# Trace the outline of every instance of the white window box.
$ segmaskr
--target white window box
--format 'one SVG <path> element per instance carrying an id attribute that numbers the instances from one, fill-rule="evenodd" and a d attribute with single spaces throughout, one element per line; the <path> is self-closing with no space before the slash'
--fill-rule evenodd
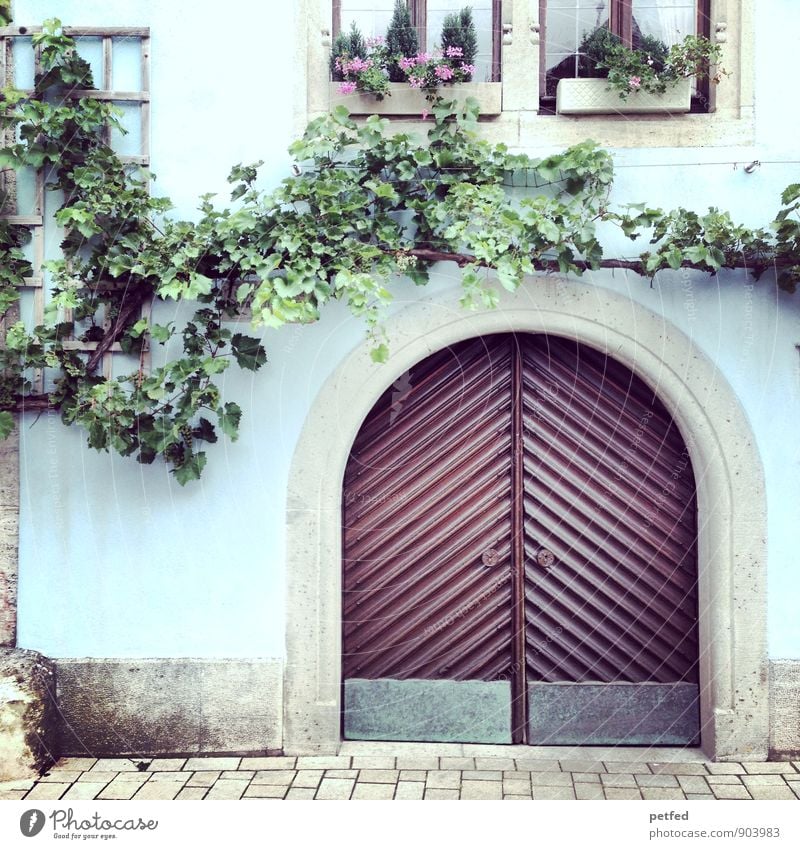
<path id="1" fill-rule="evenodd" d="M 633 92 L 623 100 L 616 90 L 609 88 L 607 79 L 595 78 L 571 78 L 559 80 L 556 95 L 556 110 L 558 114 L 571 115 L 689 113 L 691 106 L 692 80 L 688 78 L 679 81 L 662 94 L 652 94 L 641 90 Z"/>
<path id="2" fill-rule="evenodd" d="M 357 92 L 347 95 L 339 94 L 339 82 L 330 82 L 330 108 L 332 109 L 341 104 L 347 107 L 351 115 L 419 116 L 423 111 L 430 111 L 431 105 L 422 91 L 413 89 L 406 83 L 389 83 L 389 95 L 380 101 L 372 95 Z M 471 82 L 441 86 L 438 91 L 445 100 L 457 100 L 460 104 L 468 97 L 477 99 L 481 116 L 500 115 L 502 108 L 502 84 L 489 82 Z"/>

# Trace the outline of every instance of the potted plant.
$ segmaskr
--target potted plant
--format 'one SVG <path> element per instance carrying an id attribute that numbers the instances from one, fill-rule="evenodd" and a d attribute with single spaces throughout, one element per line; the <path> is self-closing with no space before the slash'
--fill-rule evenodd
<path id="1" fill-rule="evenodd" d="M 636 49 L 625 47 L 616 36 L 603 29 L 598 29 L 584 37 L 579 48 L 578 77 L 558 80 L 555 110 L 560 114 L 585 115 L 589 114 L 686 113 L 691 109 L 692 80 L 708 75 L 710 67 L 720 63 L 721 46 L 702 36 L 688 36 L 682 41 L 670 47 L 656 37 L 642 36 Z M 717 84 L 725 72 L 719 68 L 712 79 Z"/>
<path id="2" fill-rule="evenodd" d="M 478 101 L 482 115 L 500 114 L 501 108 L 501 84 L 473 82 L 477 49 L 477 36 L 470 6 L 445 17 L 439 45 L 432 53 L 419 49 L 416 33 L 411 25 L 406 4 L 401 0 L 397 0 L 393 17 L 385 37 L 365 39 L 354 23 L 348 32 L 339 33 L 334 43 L 330 60 L 332 105 L 344 104 L 352 115 L 380 114 L 387 115 L 427 115 L 431 105 L 437 101 L 442 88 L 459 84 L 456 100 L 472 97 Z"/>

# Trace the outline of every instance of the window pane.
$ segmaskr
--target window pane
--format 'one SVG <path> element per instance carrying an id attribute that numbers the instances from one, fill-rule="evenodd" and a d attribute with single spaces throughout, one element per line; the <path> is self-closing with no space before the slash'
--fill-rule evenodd
<path id="1" fill-rule="evenodd" d="M 551 0 L 547 5 L 546 28 L 546 59 L 545 96 L 554 97 L 558 79 L 590 75 L 586 61 L 581 61 L 581 48 L 585 40 L 599 29 L 607 29 L 609 21 L 609 0 Z"/>
<path id="2" fill-rule="evenodd" d="M 394 6 L 394 0 L 341 0 L 341 31 L 348 31 L 354 21 L 365 37 L 385 36 L 391 19 Z"/>
<path id="3" fill-rule="evenodd" d="M 641 35 L 654 36 L 670 46 L 681 41 L 688 35 L 696 34 L 696 3 L 691 0 L 633 0 L 632 6 L 633 16 L 633 39 L 635 47 Z"/>
<path id="4" fill-rule="evenodd" d="M 477 0 L 471 3 L 467 0 L 428 0 L 427 9 L 427 50 L 431 51 L 441 46 L 441 33 L 444 19 L 447 15 L 458 11 L 467 6 L 471 6 L 478 42 L 478 53 L 475 64 L 476 68 L 473 80 L 477 82 L 491 81 L 492 51 L 492 0 Z"/>

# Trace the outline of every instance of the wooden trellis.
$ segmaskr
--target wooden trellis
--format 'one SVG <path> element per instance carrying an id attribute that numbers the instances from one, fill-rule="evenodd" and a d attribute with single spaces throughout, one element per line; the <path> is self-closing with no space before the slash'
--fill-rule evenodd
<path id="1" fill-rule="evenodd" d="M 102 46 L 102 66 L 100 79 L 95 81 L 96 89 L 71 91 L 69 96 L 73 98 L 88 97 L 123 104 L 134 104 L 138 106 L 140 151 L 137 155 L 119 155 L 121 162 L 148 169 L 150 162 L 150 29 L 145 27 L 63 27 L 64 34 L 77 39 L 98 39 Z M 36 325 L 44 323 L 45 296 L 44 281 L 45 238 L 44 169 L 38 169 L 35 175 L 33 207 L 28 214 L 2 214 L 1 219 L 30 228 L 32 238 L 32 273 L 20 288 L 33 290 L 33 320 Z M 140 46 L 140 91 L 126 91 L 114 89 L 113 46 L 121 40 L 137 40 Z M 0 84 L 13 84 L 14 58 L 11 46 L 14 39 L 27 38 L 42 31 L 42 27 L 2 27 L 0 31 L 0 41 L 2 60 L 0 64 Z M 72 338 L 64 341 L 64 348 L 89 354 L 97 348 L 98 342 L 87 342 Z M 102 358 L 104 377 L 111 378 L 113 353 L 122 350 L 116 342 Z M 34 71 L 37 77 L 41 70 L 40 49 L 32 46 L 34 61 Z M 38 370 L 34 377 L 34 393 L 43 393 L 43 374 Z M 144 369 L 149 368 L 149 350 L 146 346 L 142 353 L 140 366 Z M 111 144 L 111 127 L 106 127 L 103 140 Z M 149 316 L 150 308 L 149 303 L 141 308 L 143 317 Z M 106 316 L 103 329 L 109 330 L 110 322 Z M 65 313 L 64 320 L 71 321 L 71 315 Z"/>

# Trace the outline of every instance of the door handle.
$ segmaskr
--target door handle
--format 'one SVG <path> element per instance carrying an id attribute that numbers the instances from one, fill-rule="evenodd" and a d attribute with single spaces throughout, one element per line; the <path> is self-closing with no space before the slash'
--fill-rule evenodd
<path id="1" fill-rule="evenodd" d="M 500 561 L 500 555 L 498 551 L 492 548 L 491 548 L 483 552 L 481 559 L 482 565 L 487 568 L 495 567 Z"/>
<path id="2" fill-rule="evenodd" d="M 555 556 L 552 551 L 545 548 L 541 548 L 536 555 L 536 560 L 539 566 L 545 569 L 549 569 L 555 564 Z"/>

